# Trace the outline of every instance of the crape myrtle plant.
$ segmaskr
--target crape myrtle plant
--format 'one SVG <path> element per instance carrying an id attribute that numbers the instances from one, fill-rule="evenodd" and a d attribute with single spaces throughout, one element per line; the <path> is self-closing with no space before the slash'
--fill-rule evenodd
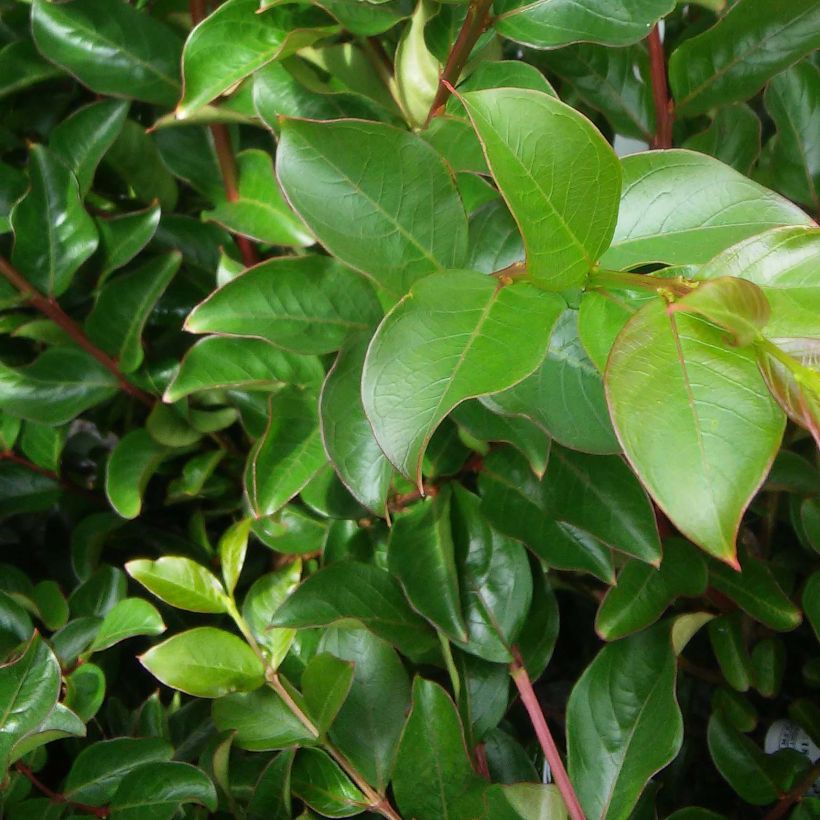
<path id="1" fill-rule="evenodd" d="M 820 816 L 809 740 L 820 746 L 820 462 L 820 229 L 815 225 L 820 187 L 820 11 L 817 0 L 455 0 L 224 0 L 0 0 L 0 769 L 2 817 L 12 820 L 93 816 L 132 820 L 378 816 L 419 820 L 812 818 Z M 773 722 L 798 749 L 765 742 Z"/>

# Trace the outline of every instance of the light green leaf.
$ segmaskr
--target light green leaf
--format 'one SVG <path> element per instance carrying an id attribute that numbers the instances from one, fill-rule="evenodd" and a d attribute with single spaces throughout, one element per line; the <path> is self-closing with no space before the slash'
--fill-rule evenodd
<path id="1" fill-rule="evenodd" d="M 736 562 L 735 541 L 741 517 L 768 472 L 782 436 L 785 418 L 767 391 L 751 351 L 725 345 L 722 332 L 696 317 L 667 312 L 665 303 L 658 299 L 640 310 L 621 331 L 609 359 L 605 380 L 612 419 L 627 457 L 651 495 L 681 532 L 708 552 L 733 566 Z M 688 492 L 679 492 L 684 481 Z"/>
<path id="2" fill-rule="evenodd" d="M 219 551 L 220 563 L 226 591 L 229 595 L 233 594 L 244 564 L 251 524 L 251 519 L 247 518 L 239 521 L 232 525 L 222 536 L 219 543 Z"/>
<path id="3" fill-rule="evenodd" d="M 419 137 L 380 123 L 353 121 L 325 123 L 288 119 L 282 122 L 282 135 L 277 151 L 277 175 L 289 202 L 325 248 L 343 262 L 372 277 L 394 299 L 403 295 L 414 281 L 431 273 L 461 266 L 466 254 L 467 238 L 466 217 L 450 171 L 435 150 Z"/>
<path id="4" fill-rule="evenodd" d="M 537 366 L 546 351 L 550 329 L 564 304 L 558 295 L 541 292 L 526 284 L 506 286 L 487 276 L 470 271 L 451 271 L 422 279 L 383 321 L 370 344 L 363 372 L 362 395 L 364 406 L 378 443 L 392 463 L 407 477 L 420 483 L 422 458 L 431 436 L 447 413 L 466 399 L 508 388 L 525 377 Z"/>
<path id="5" fill-rule="evenodd" d="M 92 720 L 102 706 L 106 695 L 106 677 L 102 669 L 94 663 L 84 662 L 65 677 L 65 686 L 64 705 L 72 711 L 80 721 L 82 728 L 81 735 L 85 735 L 85 728 L 83 724 Z M 68 718 L 69 724 L 72 718 Z"/>
<path id="6" fill-rule="evenodd" d="M 37 423 L 29 421 L 24 424 L 23 431 L 20 441 L 20 447 L 25 455 L 33 462 L 44 469 L 59 473 L 61 456 L 66 440 L 68 432 L 67 426 L 57 427 Z"/>
<path id="7" fill-rule="evenodd" d="M 149 480 L 169 452 L 168 448 L 157 443 L 143 427 L 128 432 L 117 444 L 109 458 L 106 472 L 105 489 L 107 497 L 118 514 L 123 518 L 132 519 L 139 515 L 142 507 L 142 497 Z"/>
<path id="8" fill-rule="evenodd" d="M 552 290 L 562 290 L 582 284 L 589 271 L 608 246 L 614 230 L 621 188 L 621 173 L 617 157 L 603 137 L 585 117 L 550 95 L 530 90 L 490 89 L 464 94 L 462 99 L 484 148 L 491 171 L 521 230 L 526 250 L 527 275 L 537 286 Z"/>
<path id="9" fill-rule="evenodd" d="M 32 591 L 32 599 L 36 607 L 38 617 L 49 630 L 56 631 L 65 625 L 69 617 L 69 608 L 66 600 L 56 581 L 44 580 L 36 584 Z"/>
<path id="10" fill-rule="evenodd" d="M 188 611 L 208 613 L 222 613 L 227 611 L 228 600 L 224 590 L 218 580 L 208 569 L 186 557 L 164 556 L 154 561 L 143 559 L 132 560 L 125 564 L 125 568 L 128 574 L 144 586 L 161 600 L 171 605 Z"/>
<path id="11" fill-rule="evenodd" d="M 110 647 L 121 641 L 132 637 L 146 635 L 152 636 L 161 634 L 166 628 L 159 613 L 153 605 L 148 602 L 138 598 L 127 598 L 116 604 L 106 615 L 90 648 L 91 652 L 101 651 Z M 133 566 L 129 571 L 133 575 Z"/>
<path id="12" fill-rule="evenodd" d="M 166 685 L 196 697 L 207 698 L 218 698 L 232 692 L 245 692 L 254 690 L 263 685 L 265 678 L 265 672 L 261 661 L 250 647 L 242 640 L 233 634 L 211 627 L 199 627 L 173 636 L 152 648 L 138 658 L 148 671 Z"/>
<path id="13" fill-rule="evenodd" d="M 425 0 L 418 0 L 409 22 L 404 28 L 396 50 L 394 72 L 398 99 L 409 124 L 416 129 L 425 125 L 432 104 L 438 90 L 441 67 L 438 61 L 428 48 L 425 39 L 425 28 L 429 20 L 438 12 L 438 8 Z"/>
<path id="14" fill-rule="evenodd" d="M 265 339 L 289 351 L 307 354 L 319 354 L 337 350 L 350 332 L 368 330 L 383 314 L 371 285 L 362 277 L 325 255 L 324 256 L 282 257 L 261 263 L 217 290 L 188 316 L 185 327 L 191 333 L 214 333 Z"/>
<path id="15" fill-rule="evenodd" d="M 651 262 L 665 262 L 671 264 L 690 264 L 706 262 L 722 250 L 748 237 L 782 225 L 806 225 L 812 222 L 801 209 L 713 158 L 682 149 L 660 152 L 644 152 L 623 158 L 623 192 L 617 224 L 610 248 L 601 258 L 601 265 L 608 268 L 623 268 Z"/>

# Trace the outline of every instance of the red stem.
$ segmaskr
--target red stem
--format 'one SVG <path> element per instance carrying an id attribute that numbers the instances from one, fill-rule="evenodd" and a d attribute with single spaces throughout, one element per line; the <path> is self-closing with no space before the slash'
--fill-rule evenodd
<path id="1" fill-rule="evenodd" d="M 764 820 L 778 820 L 785 815 L 792 805 L 800 800 L 811 787 L 820 775 L 820 761 L 818 761 L 798 783 L 794 788 L 782 795 L 777 804 L 765 815 Z"/>
<path id="2" fill-rule="evenodd" d="M 492 0 L 471 0 L 463 25 L 449 54 L 444 70 L 440 76 L 437 91 L 426 120 L 425 127 L 442 111 L 452 92 L 452 87 L 455 86 L 475 44 L 485 29 L 492 4 Z"/>
<path id="3" fill-rule="evenodd" d="M 30 284 L 4 257 L 0 257 L 0 273 L 38 310 L 54 322 L 79 346 L 99 362 L 115 376 L 121 389 L 147 406 L 152 407 L 155 402 L 154 398 L 128 381 L 115 360 L 94 344 L 85 333 L 62 309 L 56 300 L 46 297 Z"/>
<path id="4" fill-rule="evenodd" d="M 49 798 L 52 802 L 71 806 L 79 810 L 97 817 L 108 817 L 110 812 L 106 807 L 97 807 L 81 803 L 77 803 L 70 800 L 63 795 L 51 789 L 39 780 L 30 768 L 19 761 L 15 766 L 16 770 L 25 777 L 44 795 Z"/>
<path id="5" fill-rule="evenodd" d="M 652 147 L 658 149 L 667 149 L 672 147 L 673 108 L 668 91 L 666 63 L 664 48 L 660 37 L 659 26 L 655 25 L 648 36 L 647 41 L 650 59 L 652 88 L 656 118 L 656 132 L 652 142 Z"/>
<path id="6" fill-rule="evenodd" d="M 0 461 L 8 461 L 19 465 L 31 471 L 49 478 L 57 483 L 65 490 L 80 494 L 99 503 L 103 502 L 101 498 L 88 488 L 73 483 L 64 479 L 57 473 L 41 467 L 22 456 L 11 450 L 7 450 L 0 452 Z"/>
<path id="7" fill-rule="evenodd" d="M 529 717 L 552 773 L 553 778 L 562 796 L 568 812 L 572 820 L 585 820 L 585 816 L 542 711 L 528 674 L 518 651 L 514 647 L 513 654 L 515 659 L 510 666 L 510 672 Z"/>

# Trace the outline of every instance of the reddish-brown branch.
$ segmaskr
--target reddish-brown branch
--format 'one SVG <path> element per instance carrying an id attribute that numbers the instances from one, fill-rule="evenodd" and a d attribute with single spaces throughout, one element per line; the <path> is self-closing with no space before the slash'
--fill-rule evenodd
<path id="1" fill-rule="evenodd" d="M 487 780 L 491 780 L 491 778 L 485 745 L 480 743 L 475 746 L 474 752 L 475 766 L 478 773 Z"/>
<path id="2" fill-rule="evenodd" d="M 668 91 L 666 63 L 664 48 L 657 24 L 648 35 L 647 42 L 649 50 L 652 88 L 656 118 L 656 131 L 652 143 L 652 147 L 658 149 L 667 149 L 672 147 L 673 108 Z"/>
<path id="3" fill-rule="evenodd" d="M 65 490 L 79 494 L 102 504 L 102 499 L 89 489 L 85 487 L 78 485 L 64 479 L 57 473 L 41 467 L 22 456 L 11 450 L 0 451 L 0 461 L 8 461 L 19 465 L 30 471 L 44 476 L 59 484 Z"/>
<path id="4" fill-rule="evenodd" d="M 531 681 L 518 651 L 514 647 L 513 652 L 515 660 L 510 664 L 510 672 L 534 729 L 537 737 L 551 770 L 553 779 L 559 790 L 572 820 L 585 820 L 585 816 L 551 733 L 533 688 Z"/>
<path id="5" fill-rule="evenodd" d="M 449 54 L 444 70 L 440 76 L 437 91 L 426 120 L 425 127 L 442 111 L 452 92 L 452 87 L 456 85 L 463 69 L 478 39 L 486 28 L 489 14 L 492 6 L 492 0 L 471 0 L 463 25 Z"/>
<path id="6" fill-rule="evenodd" d="M 818 761 L 797 784 L 794 788 L 782 795 L 777 804 L 765 815 L 764 820 L 779 820 L 786 814 L 793 804 L 799 801 L 806 793 L 820 776 L 820 761 Z"/>
<path id="7" fill-rule="evenodd" d="M 30 768 L 21 762 L 15 764 L 16 770 L 25 777 L 44 795 L 50 799 L 54 803 L 66 804 L 86 813 L 99 817 L 108 817 L 110 812 L 106 807 L 98 807 L 71 801 L 63 795 L 53 790 L 40 781 Z"/>
<path id="8" fill-rule="evenodd" d="M 99 362 L 115 376 L 121 389 L 147 406 L 153 406 L 155 399 L 128 381 L 115 360 L 103 351 L 88 338 L 85 333 L 62 309 L 56 300 L 46 297 L 30 284 L 4 257 L 0 257 L 0 272 L 30 303 L 34 307 L 54 322 L 79 346 Z"/>

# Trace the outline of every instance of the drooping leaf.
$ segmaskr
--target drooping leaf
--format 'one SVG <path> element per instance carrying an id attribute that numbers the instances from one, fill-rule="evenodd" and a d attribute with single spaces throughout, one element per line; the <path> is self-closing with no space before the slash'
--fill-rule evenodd
<path id="1" fill-rule="evenodd" d="M 622 330 L 611 353 L 606 374 L 607 395 L 614 425 L 629 461 L 653 497 L 682 533 L 715 556 L 734 565 L 736 537 L 742 514 L 767 473 L 780 442 L 785 420 L 766 389 L 749 349 L 726 346 L 721 332 L 696 317 L 668 313 L 665 304 L 659 299 L 640 310 Z M 681 481 L 686 481 L 688 492 L 680 493 Z"/>
<path id="2" fill-rule="evenodd" d="M 383 321 L 370 345 L 364 367 L 362 387 L 363 404 L 379 445 L 393 464 L 407 477 L 420 482 L 421 462 L 430 437 L 446 414 L 463 400 L 505 389 L 531 373 L 545 354 L 550 330 L 561 309 L 562 301 L 557 295 L 541 292 L 526 284 L 506 286 L 485 275 L 466 271 L 451 271 L 422 279 Z M 456 313 L 451 306 L 460 305 Z"/>
<path id="3" fill-rule="evenodd" d="M 352 121 L 326 123 L 289 119 L 282 123 L 282 134 L 276 157 L 277 176 L 289 202 L 325 248 L 343 262 L 372 277 L 394 299 L 403 295 L 414 281 L 431 273 L 461 266 L 466 254 L 467 220 L 451 174 L 435 150 L 419 137 L 383 124 Z M 346 207 L 337 207 L 342 198 Z"/>
<path id="4" fill-rule="evenodd" d="M 164 556 L 156 560 L 140 559 L 132 560 L 125 565 L 125 569 L 131 576 L 164 602 L 184 610 L 205 613 L 221 613 L 227 611 L 227 597 L 223 588 L 215 576 L 207 569 L 200 564 L 186 557 Z"/>
<path id="5" fill-rule="evenodd" d="M 491 89 L 463 94 L 462 99 L 484 148 L 491 171 L 521 230 L 526 250 L 527 276 L 538 286 L 550 290 L 562 290 L 581 284 L 612 238 L 621 188 L 621 170 L 616 156 L 599 132 L 582 115 L 550 95 L 529 90 Z"/>
<path id="6" fill-rule="evenodd" d="M 129 432 L 120 440 L 109 458 L 106 472 L 105 485 L 106 494 L 112 506 L 121 517 L 131 519 L 139 516 L 142 506 L 142 497 L 149 480 L 169 452 L 168 448 L 157 443 L 143 427 Z"/>

